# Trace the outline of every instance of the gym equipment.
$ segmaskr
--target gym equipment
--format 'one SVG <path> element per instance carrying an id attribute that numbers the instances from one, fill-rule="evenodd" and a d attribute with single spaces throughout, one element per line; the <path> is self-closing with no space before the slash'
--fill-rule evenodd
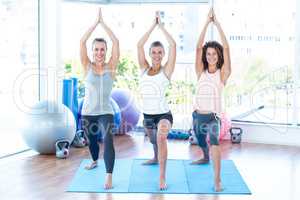
<path id="1" fill-rule="evenodd" d="M 78 121 L 77 131 L 80 130 L 82 130 L 82 122 L 81 124 L 82 117 L 81 113 L 83 104 L 84 98 L 79 98 L 78 101 L 78 111 L 77 115 Z"/>
<path id="2" fill-rule="evenodd" d="M 79 148 L 87 146 L 88 142 L 87 138 L 86 138 L 83 130 L 78 130 L 75 135 L 75 137 L 72 143 L 73 146 L 75 147 L 79 147 Z"/>
<path id="3" fill-rule="evenodd" d="M 64 79 L 63 82 L 62 99 L 62 103 L 68 107 L 72 112 L 75 118 L 76 122 L 77 130 L 78 130 L 79 123 L 78 118 L 78 94 L 77 90 L 78 84 L 78 79 L 73 77 L 73 78 L 68 79 Z"/>
<path id="4" fill-rule="evenodd" d="M 220 134 L 219 139 L 222 140 L 226 139 L 226 136 L 229 135 L 229 131 L 231 127 L 231 123 L 230 119 L 225 113 L 221 113 L 221 121 Z"/>
<path id="5" fill-rule="evenodd" d="M 61 140 L 57 141 L 55 145 L 56 149 L 56 156 L 57 158 L 64 159 L 68 157 L 69 156 L 69 152 L 70 142 L 67 140 Z"/>
<path id="6" fill-rule="evenodd" d="M 77 93 L 78 87 L 78 79 L 74 77 L 70 78 L 72 79 L 72 87 L 73 91 L 72 102 L 72 109 L 71 109 L 74 115 L 76 121 L 77 129 L 78 131 L 78 124 L 79 126 L 78 119 L 78 114 L 77 116 L 78 110 L 78 91 Z"/>
<path id="7" fill-rule="evenodd" d="M 125 134 L 125 133 L 130 131 L 135 127 L 139 120 L 140 113 L 136 106 L 135 107 L 135 102 L 133 97 L 130 93 L 129 91 L 121 89 L 114 89 L 111 94 L 111 97 L 115 100 L 119 107 L 121 111 L 122 121 L 121 119 L 121 124 L 119 129 L 119 133 L 121 134 Z"/>
<path id="8" fill-rule="evenodd" d="M 71 110 L 72 110 L 73 102 L 73 83 L 72 79 L 65 79 L 63 80 L 62 99 L 62 103 L 66 106 Z"/>
<path id="9" fill-rule="evenodd" d="M 241 128 L 237 127 L 232 127 L 230 130 L 231 138 L 231 142 L 234 143 L 239 143 L 241 142 L 243 130 Z"/>
<path id="10" fill-rule="evenodd" d="M 61 103 L 54 102 L 50 101 L 41 101 L 34 105 L 31 109 L 24 117 L 24 126 L 21 131 L 23 138 L 28 146 L 32 149 L 42 154 L 52 154 L 56 152 L 55 143 L 59 140 L 66 140 L 70 142 L 74 140 L 76 129 L 76 124 L 74 116 L 70 109 Z"/>
<path id="11" fill-rule="evenodd" d="M 168 133 L 168 134 L 167 138 L 170 139 L 178 139 L 185 140 L 189 139 L 190 135 L 188 132 L 181 131 L 177 130 L 178 131 L 172 130 Z"/>
<path id="12" fill-rule="evenodd" d="M 121 110 L 120 109 L 118 105 L 114 99 L 112 98 L 110 98 L 110 102 L 112 106 L 114 113 L 114 121 L 113 134 L 117 134 L 119 133 L 118 129 L 119 130 L 122 120 Z"/>
<path id="13" fill-rule="evenodd" d="M 198 141 L 196 137 L 193 129 L 190 129 L 189 131 L 190 135 L 189 139 L 188 139 L 190 144 L 193 145 L 197 145 L 198 143 Z"/>

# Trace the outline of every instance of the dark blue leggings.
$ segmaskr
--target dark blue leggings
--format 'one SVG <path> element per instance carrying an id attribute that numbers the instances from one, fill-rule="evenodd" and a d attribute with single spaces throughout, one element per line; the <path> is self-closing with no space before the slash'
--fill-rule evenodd
<path id="1" fill-rule="evenodd" d="M 99 152 L 98 135 L 101 134 L 104 136 L 104 160 L 107 174 L 108 173 L 112 173 L 113 171 L 115 159 L 115 152 L 113 142 L 113 137 L 112 130 L 114 126 L 113 115 L 111 114 L 104 114 L 106 115 L 86 116 L 88 115 L 82 116 L 82 122 L 81 120 L 83 130 L 86 136 L 88 137 L 89 141 L 89 148 L 93 161 L 97 161 L 99 156 Z"/>
<path id="2" fill-rule="evenodd" d="M 206 140 L 207 134 L 209 134 L 210 144 L 213 145 L 219 145 L 220 125 L 220 120 L 216 115 L 215 113 L 202 114 L 198 114 L 195 110 L 192 115 L 193 119 L 193 128 L 200 147 L 203 150 L 205 159 L 206 158 L 208 158 L 208 145 Z"/>

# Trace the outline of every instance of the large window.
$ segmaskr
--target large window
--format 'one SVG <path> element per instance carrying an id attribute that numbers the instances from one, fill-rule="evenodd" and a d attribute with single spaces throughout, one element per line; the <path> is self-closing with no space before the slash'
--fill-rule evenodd
<path id="1" fill-rule="evenodd" d="M 231 49 L 233 73 L 227 86 L 225 95 L 226 111 L 241 120 L 259 122 L 267 122 L 285 124 L 291 124 L 293 121 L 293 97 L 294 89 L 293 75 L 295 56 L 295 8 L 296 0 L 290 0 L 286 1 L 282 0 L 277 1 L 265 0 L 226 0 L 224 1 L 217 1 L 216 7 L 216 11 L 228 37 Z"/>
<path id="2" fill-rule="evenodd" d="M 120 40 L 121 56 L 115 87 L 129 89 L 135 97 L 137 105 L 140 109 L 140 97 L 138 91 L 139 71 L 137 63 L 137 59 L 136 46 L 139 39 L 150 27 L 154 18 L 155 11 L 159 10 L 163 21 L 167 29 L 172 35 L 176 41 L 177 45 L 177 62 L 175 71 L 172 77 L 172 83 L 167 93 L 170 106 L 175 117 L 174 128 L 190 128 L 191 108 L 192 95 L 194 86 L 196 79 L 194 71 L 195 48 L 200 26 L 204 23 L 207 14 L 208 4 L 140 4 L 133 4 L 123 5 L 114 4 L 109 6 L 101 5 L 105 22 L 109 25 Z M 74 75 L 82 79 L 82 74 L 79 58 L 79 42 L 81 37 L 84 33 L 93 23 L 97 13 L 98 5 L 92 4 L 64 2 L 62 9 L 62 17 L 63 21 L 62 26 L 62 56 L 67 68 L 69 75 Z M 144 47 L 147 53 L 150 43 L 156 40 L 161 40 L 166 48 L 167 42 L 164 36 L 159 30 L 155 30 Z M 103 31 L 101 27 L 98 27 L 87 42 L 89 54 L 91 51 L 91 41 L 96 37 L 105 37 L 109 42 L 110 40 Z"/>
<path id="3" fill-rule="evenodd" d="M 22 150 L 26 147 L 21 137 L 19 130 L 19 124 L 22 122 L 23 106 L 27 106 L 29 107 L 38 101 L 38 76 L 28 75 L 28 71 L 34 69 L 38 69 L 38 0 L 7 0 L 0 2 L 0 13 L 1 29 L 0 34 L 1 38 L 0 43 L 0 64 L 2 71 L 0 74 L 0 109 L 1 113 L 0 118 L 0 134 L 1 138 L 0 143 L 0 157 L 12 153 Z"/>
<path id="4" fill-rule="evenodd" d="M 224 30 L 230 45 L 233 72 L 224 92 L 224 104 L 225 112 L 230 116 L 244 121 L 288 124 L 293 122 L 293 100 L 294 86 L 293 79 L 295 32 L 295 0 L 284 1 L 258 0 L 227 0 L 214 2 L 217 16 Z M 138 102 L 140 96 L 136 92 L 139 76 L 136 54 L 136 45 L 138 40 L 151 24 L 155 10 L 160 10 L 165 25 L 177 42 L 177 63 L 172 79 L 172 83 L 167 93 L 170 106 L 174 116 L 174 128 L 190 129 L 191 125 L 192 100 L 195 90 L 196 78 L 194 70 L 195 52 L 196 43 L 206 18 L 209 6 L 205 4 L 148 4 L 120 4 L 101 5 L 105 20 L 120 39 L 121 53 L 120 67 L 115 87 L 128 88 L 135 96 Z M 80 37 L 94 21 L 98 6 L 94 4 L 63 2 L 63 19 L 62 34 L 63 58 L 66 66 L 72 66 L 70 74 L 81 77 L 81 68 L 79 60 L 79 45 Z M 156 30 L 145 46 L 149 47 L 150 42 L 158 39 L 167 44 L 162 34 Z M 207 34 L 207 39 L 212 37 L 220 42 L 216 28 Z M 100 27 L 91 37 L 91 39 L 105 35 Z"/>

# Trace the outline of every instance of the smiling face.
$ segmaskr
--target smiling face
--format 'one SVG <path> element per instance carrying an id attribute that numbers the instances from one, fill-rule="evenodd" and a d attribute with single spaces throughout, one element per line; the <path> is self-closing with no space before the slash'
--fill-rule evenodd
<path id="1" fill-rule="evenodd" d="M 208 64 L 212 66 L 212 65 L 216 66 L 218 61 L 218 57 L 219 57 L 217 52 L 215 48 L 209 47 L 208 46 L 206 53 L 206 59 Z"/>
<path id="2" fill-rule="evenodd" d="M 223 50 L 223 48 L 221 44 L 215 41 L 209 41 L 208 43 L 207 41 L 203 47 L 203 49 L 201 57 L 204 66 L 204 70 L 208 70 L 208 68 L 214 69 L 213 68 L 221 69 L 224 63 Z"/>
<path id="3" fill-rule="evenodd" d="M 101 63 L 105 62 L 105 60 L 107 49 L 105 42 L 103 42 L 95 41 L 93 45 L 93 58 L 96 63 Z"/>
<path id="4" fill-rule="evenodd" d="M 165 54 L 164 49 L 162 46 L 153 46 L 155 47 L 151 47 L 150 50 L 150 55 L 153 67 L 154 66 L 161 65 L 162 60 Z"/>

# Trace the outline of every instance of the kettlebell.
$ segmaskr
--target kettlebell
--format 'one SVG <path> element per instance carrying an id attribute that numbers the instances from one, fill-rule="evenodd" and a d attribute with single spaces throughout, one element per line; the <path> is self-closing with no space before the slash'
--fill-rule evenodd
<path id="1" fill-rule="evenodd" d="M 191 129 L 188 131 L 190 136 L 189 137 L 189 141 L 191 145 L 197 145 L 198 143 L 198 141 L 196 137 L 193 129 Z"/>
<path id="2" fill-rule="evenodd" d="M 85 138 L 84 131 L 82 130 L 78 130 L 75 135 L 75 137 L 72 144 L 75 147 L 79 147 L 77 148 L 85 147 L 87 144 L 87 139 Z"/>
<path id="3" fill-rule="evenodd" d="M 231 129 L 230 127 L 231 141 L 233 143 L 240 143 L 242 138 L 241 139 L 243 131 L 241 128 L 237 127 L 232 127 Z"/>
<path id="4" fill-rule="evenodd" d="M 64 159 L 68 157 L 69 156 L 69 152 L 70 142 L 67 140 L 58 140 L 55 145 L 56 147 L 56 157 L 62 159 Z"/>

